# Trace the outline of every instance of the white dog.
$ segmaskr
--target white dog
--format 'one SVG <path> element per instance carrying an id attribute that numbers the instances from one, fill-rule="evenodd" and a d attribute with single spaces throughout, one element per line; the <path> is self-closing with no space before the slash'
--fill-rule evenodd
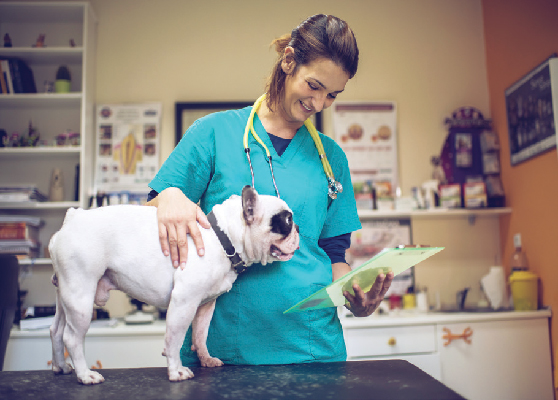
<path id="1" fill-rule="evenodd" d="M 259 262 L 264 265 L 276 260 L 285 261 L 291 258 L 299 243 L 298 226 L 293 223 L 291 210 L 284 201 L 272 196 L 258 195 L 254 189 L 246 185 L 241 196 L 233 196 L 220 205 L 216 205 L 208 216 L 213 229 L 201 229 L 206 252 L 202 258 L 194 251 L 189 251 L 185 269 L 173 268 L 170 257 L 163 256 L 158 236 L 157 208 L 146 206 L 121 205 L 88 210 L 68 209 L 62 228 L 51 239 L 49 247 L 54 269 L 53 282 L 57 287 L 55 319 L 50 329 L 53 349 L 53 371 L 57 374 L 70 374 L 73 368 L 64 361 L 64 344 L 74 364 L 78 381 L 84 384 L 96 384 L 104 381 L 103 376 L 87 367 L 83 349 L 84 338 L 90 325 L 94 303 L 102 307 L 108 299 L 110 290 L 118 289 L 141 301 L 162 308 L 167 307 L 165 346 L 163 354 L 167 356 L 168 374 L 171 382 L 193 378 L 192 370 L 182 366 L 179 353 L 187 329 L 192 322 L 193 346 L 203 366 L 212 367 L 224 365 L 220 360 L 210 356 L 206 344 L 208 330 L 215 306 L 215 299 L 221 294 L 230 290 L 239 273 L 247 266 Z M 194 249 L 193 240 L 189 237 L 189 247 Z"/>

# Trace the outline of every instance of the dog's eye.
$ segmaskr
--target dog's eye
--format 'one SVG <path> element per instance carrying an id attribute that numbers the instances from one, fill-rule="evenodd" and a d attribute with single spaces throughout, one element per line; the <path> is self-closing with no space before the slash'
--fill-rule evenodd
<path id="1" fill-rule="evenodd" d="M 284 210 L 279 213 L 274 215 L 271 220 L 271 231 L 274 233 L 280 234 L 284 236 L 288 236 L 292 229 L 292 214 L 289 210 Z"/>

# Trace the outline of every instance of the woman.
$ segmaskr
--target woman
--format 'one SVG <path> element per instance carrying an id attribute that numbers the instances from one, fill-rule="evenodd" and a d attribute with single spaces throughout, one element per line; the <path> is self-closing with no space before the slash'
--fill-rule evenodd
<path id="1" fill-rule="evenodd" d="M 148 204 L 157 206 L 162 251 L 171 257 L 176 268 L 187 256 L 186 233 L 192 236 L 200 256 L 204 250 L 196 220 L 205 228 L 210 228 L 205 215 L 216 205 L 234 194 L 240 194 L 242 187 L 253 182 L 259 194 L 280 195 L 289 205 L 300 228 L 300 248 L 289 262 L 276 262 L 270 267 L 253 266 L 239 276 L 231 291 L 219 297 L 209 331 L 208 346 L 210 353 L 227 364 L 280 364 L 321 361 L 345 361 L 346 353 L 341 326 L 335 308 L 284 314 L 285 310 L 350 271 L 343 255 L 350 244 L 350 234 L 361 227 L 357 213 L 347 160 L 341 148 L 330 138 L 319 134 L 334 176 L 344 190 L 335 193 L 339 187 L 329 185 L 317 148 L 304 122 L 313 115 L 330 106 L 356 72 L 358 63 L 358 50 L 353 33 L 345 22 L 333 16 L 316 15 L 303 22 L 289 34 L 273 41 L 279 56 L 267 85 L 265 99 L 257 109 L 253 121 L 254 129 L 272 155 L 274 175 L 272 179 L 265 148 L 250 135 L 248 142 L 253 178 L 243 145 L 243 135 L 252 107 L 212 114 L 195 122 L 166 161 L 150 185 L 157 197 Z M 380 275 L 369 292 L 365 293 L 355 284 L 355 297 L 347 292 L 348 308 L 357 316 L 368 316 L 375 310 L 394 278 L 391 273 L 386 276 Z M 182 360 L 185 366 L 197 362 L 197 357 L 190 350 L 190 339 L 187 335 L 182 351 Z"/>

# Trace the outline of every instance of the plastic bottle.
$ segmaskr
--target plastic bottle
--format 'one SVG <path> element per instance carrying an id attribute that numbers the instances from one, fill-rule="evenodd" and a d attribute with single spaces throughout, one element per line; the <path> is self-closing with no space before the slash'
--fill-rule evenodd
<path id="1" fill-rule="evenodd" d="M 525 253 L 522 249 L 521 238 L 521 234 L 514 234 L 514 245 L 515 249 L 512 255 L 510 264 L 512 273 L 516 271 L 527 271 L 529 267 L 527 257 Z"/>

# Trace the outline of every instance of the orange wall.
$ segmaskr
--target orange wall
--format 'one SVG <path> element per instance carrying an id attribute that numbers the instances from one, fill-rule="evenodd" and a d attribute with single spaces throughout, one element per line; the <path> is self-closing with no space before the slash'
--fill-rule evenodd
<path id="1" fill-rule="evenodd" d="M 513 235 L 521 232 L 523 245 L 528 258 L 531 270 L 541 277 L 542 297 L 543 305 L 552 307 L 554 313 L 558 310 L 558 159 L 555 149 L 512 167 L 510 161 L 504 92 L 506 88 L 523 76 L 553 53 L 558 51 L 558 0 L 482 0 L 486 48 L 487 70 L 491 114 L 501 141 L 501 155 L 502 177 L 507 199 L 507 205 L 513 209 L 511 216 L 501 217 L 500 224 L 500 233 L 504 264 L 509 271 L 509 260 L 513 250 Z M 558 347 L 558 319 L 552 318 L 551 333 L 554 354 Z"/>

